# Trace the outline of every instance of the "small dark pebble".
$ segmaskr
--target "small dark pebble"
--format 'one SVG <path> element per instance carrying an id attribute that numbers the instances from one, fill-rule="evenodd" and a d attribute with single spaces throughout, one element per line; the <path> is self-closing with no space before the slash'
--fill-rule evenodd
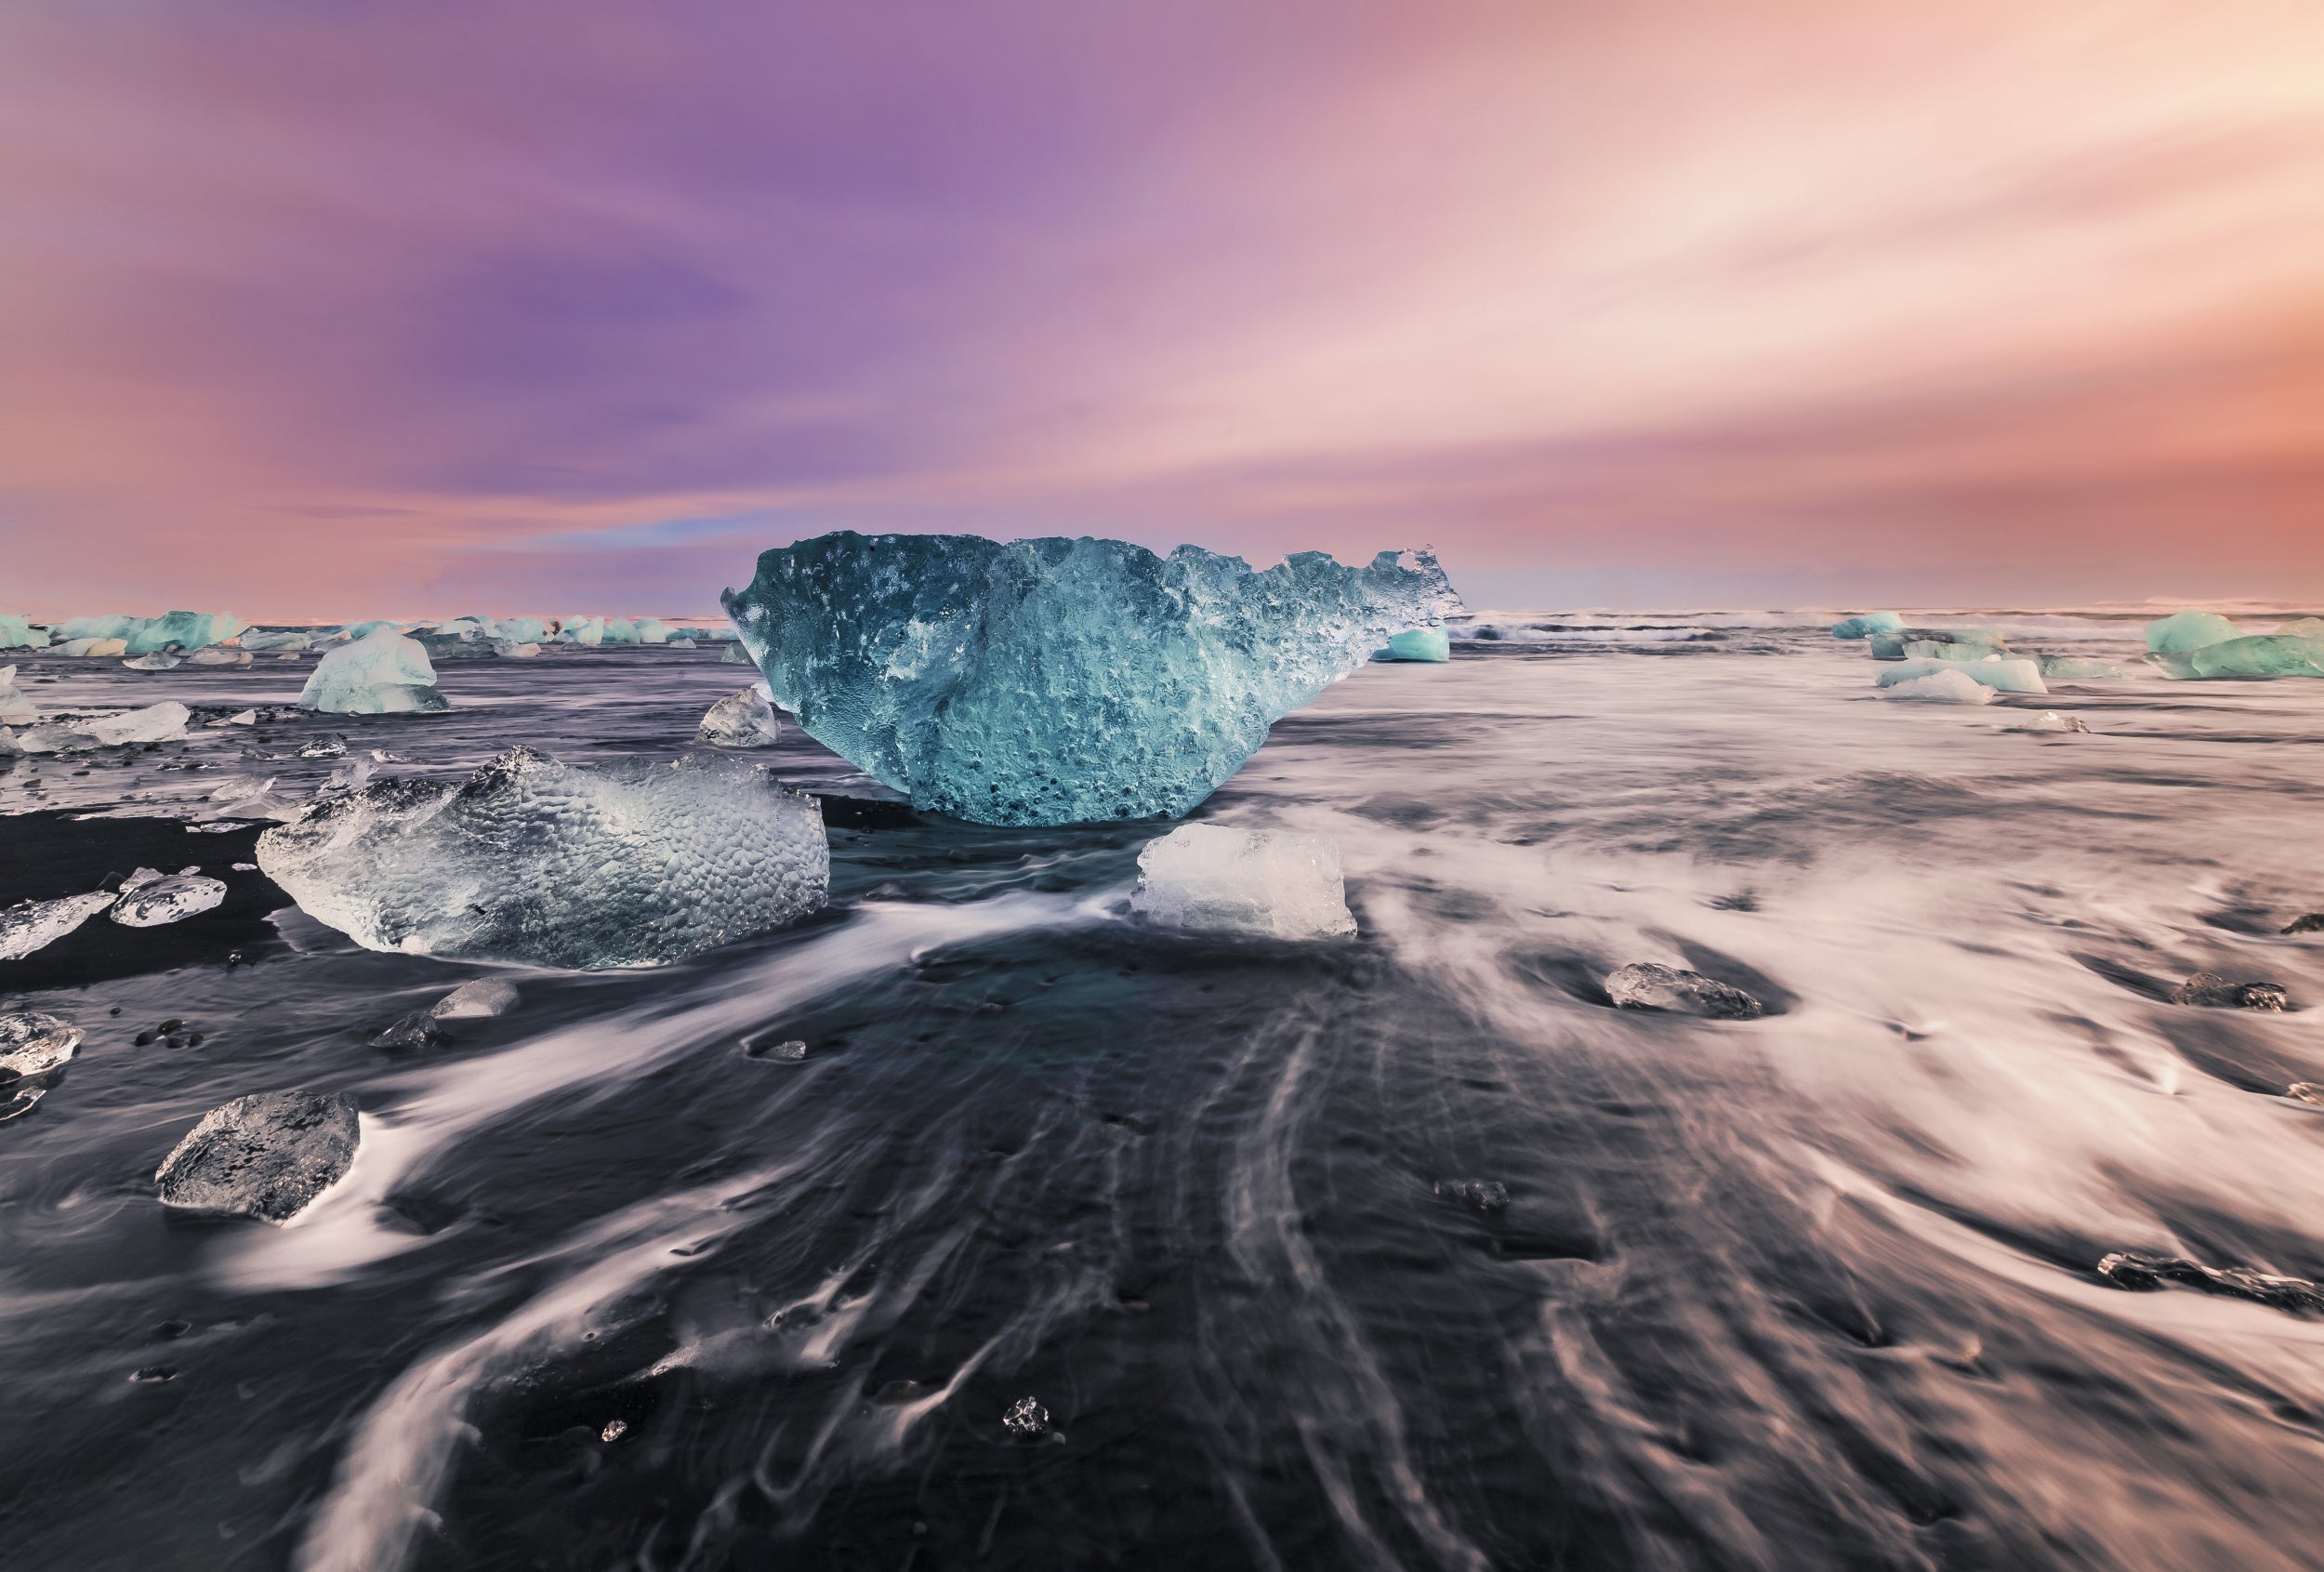
<path id="1" fill-rule="evenodd" d="M 191 1322 L 174 1318 L 162 1323 L 154 1328 L 155 1337 L 165 1340 L 174 1340 L 183 1336 L 191 1329 Z"/>
<path id="2" fill-rule="evenodd" d="M 123 1013 L 122 1007 L 116 1006 L 111 1008 L 108 1011 L 109 1015 L 116 1017 Z"/>
<path id="3" fill-rule="evenodd" d="M 156 1039 L 156 1034 L 150 1030 L 139 1032 L 133 1040 L 135 1046 L 149 1046 Z"/>
<path id="4" fill-rule="evenodd" d="M 171 1035 L 165 1040 L 165 1045 L 173 1049 L 178 1049 L 186 1046 L 184 1037 L 178 1035 Z"/>
<path id="5" fill-rule="evenodd" d="M 2324 932 L 2324 913 L 2308 913 L 2297 918 L 2281 931 L 2285 935 L 2294 935 L 2311 932 Z"/>
<path id="6" fill-rule="evenodd" d="M 164 1034 L 175 1033 L 183 1030 L 184 1023 L 181 1018 L 169 1018 L 161 1023 L 157 1030 Z"/>
<path id="7" fill-rule="evenodd" d="M 205 1035 L 199 1032 L 188 1033 L 185 1039 L 185 1046 L 195 1048 L 201 1047 L 205 1040 Z"/>

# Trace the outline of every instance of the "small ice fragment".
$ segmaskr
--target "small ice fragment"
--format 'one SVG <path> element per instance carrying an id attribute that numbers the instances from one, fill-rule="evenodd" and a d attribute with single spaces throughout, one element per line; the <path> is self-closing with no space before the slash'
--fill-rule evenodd
<path id="1" fill-rule="evenodd" d="M 179 657 L 164 653 L 155 652 L 126 660 L 122 663 L 128 669 L 142 671 L 161 671 L 174 669 L 181 664 Z"/>
<path id="2" fill-rule="evenodd" d="M 755 665 L 754 660 L 740 642 L 728 642 L 724 646 L 720 658 L 721 663 L 749 666 Z"/>
<path id="3" fill-rule="evenodd" d="M 2172 993 L 2172 1003 L 2202 1007 L 2278 1012 L 2290 1008 L 2289 995 L 2283 985 L 2271 982 L 2232 982 L 2217 974 L 2199 971 Z"/>
<path id="4" fill-rule="evenodd" d="M 617 1418 L 606 1422 L 600 1433 L 601 1443 L 610 1444 L 618 1440 L 627 1433 L 628 1427 L 626 1420 Z"/>
<path id="5" fill-rule="evenodd" d="M 2307 1082 L 2297 1082 L 2287 1087 L 2285 1096 L 2289 1099 L 2314 1105 L 2324 1106 L 2324 1085 Z"/>
<path id="6" fill-rule="evenodd" d="M 20 959 L 78 929 L 89 917 L 113 904 L 117 896 L 105 892 L 94 892 L 28 904 L 0 911 L 0 959 Z"/>
<path id="7" fill-rule="evenodd" d="M 2022 733 L 2087 733 L 2092 729 L 2079 717 L 2067 717 L 2051 710 L 2023 725 L 2009 729 Z"/>
<path id="8" fill-rule="evenodd" d="M 151 867 L 139 866 L 123 879 L 119 887 L 120 892 L 125 893 L 165 878 L 160 870 Z"/>
<path id="9" fill-rule="evenodd" d="M 667 641 L 667 647 L 675 650 L 694 650 L 698 647 L 696 641 L 691 638 L 678 638 Z"/>
<path id="10" fill-rule="evenodd" d="M 2307 1279 L 2275 1275 L 2239 1268 L 2212 1268 L 2186 1259 L 2113 1251 L 2098 1262 L 2097 1274 L 2118 1286 L 2134 1291 L 2153 1291 L 2173 1283 L 2213 1294 L 2248 1300 L 2278 1309 L 2298 1313 L 2324 1312 L 2324 1289 Z"/>
<path id="11" fill-rule="evenodd" d="M 1618 969 L 1604 980 L 1605 990 L 1617 1008 L 1662 1011 L 1714 1019 L 1753 1019 L 1764 1014 L 1763 1003 L 1745 991 L 1694 971 L 1651 963 L 1634 963 Z"/>
<path id="12" fill-rule="evenodd" d="M 70 1062 L 83 1037 L 79 1028 L 64 1019 L 46 1013 L 30 1011 L 0 1015 L 0 1068 L 19 1077 L 39 1077 Z"/>
<path id="13" fill-rule="evenodd" d="M 180 875 L 146 880 L 124 894 L 114 905 L 111 917 L 113 922 L 129 927 L 152 927 L 175 923 L 219 905 L 228 892 L 224 882 L 211 878 Z"/>
<path id="14" fill-rule="evenodd" d="M 700 722 L 699 734 L 703 742 L 727 747 L 748 748 L 772 746 L 779 740 L 780 726 L 769 699 L 756 684 L 726 695 L 711 705 Z"/>
<path id="15" fill-rule="evenodd" d="M 1011 1433 L 1022 1436 L 1038 1436 L 1047 1433 L 1050 1425 L 1050 1413 L 1033 1395 L 1022 1397 L 1005 1412 L 1002 1423 Z"/>
<path id="16" fill-rule="evenodd" d="M 1986 705 L 1993 702 L 1996 691 L 1955 667 L 1948 668 L 1884 686 L 1882 694 L 1886 700 L 1963 705 Z"/>
<path id="17" fill-rule="evenodd" d="M 254 657 L 248 651 L 214 646 L 199 650 L 184 657 L 186 665 L 246 667 L 252 664 Z"/>
<path id="18" fill-rule="evenodd" d="M 2039 694 L 2047 693 L 2035 662 L 2022 658 L 2009 659 L 1987 655 L 1972 661 L 1952 661 L 1912 658 L 1876 673 L 1876 685 L 1884 688 L 1924 678 L 1958 672 L 1985 686 L 2000 692 Z"/>
<path id="19" fill-rule="evenodd" d="M 207 723 L 208 726 L 214 728 L 232 725 L 246 726 L 255 725 L 257 718 L 256 709 L 246 709 L 237 713 Z"/>
<path id="20" fill-rule="evenodd" d="M 744 1040 L 744 1051 L 746 1055 L 756 1059 L 787 1063 L 798 1063 L 805 1061 L 809 1053 L 808 1044 L 802 1039 L 789 1038 L 772 1040 L 766 1037 L 754 1037 Z"/>
<path id="21" fill-rule="evenodd" d="M 2038 657 L 2040 674 L 2044 677 L 2064 680 L 2120 680 L 2124 675 L 2121 670 L 2107 663 L 2089 658 L 2043 654 Z"/>
<path id="22" fill-rule="evenodd" d="M 75 727 L 102 746 L 171 740 L 183 736 L 191 713 L 185 705 L 174 701 L 165 701 L 147 707 L 80 724 Z"/>
<path id="23" fill-rule="evenodd" d="M 32 699 L 14 686 L 17 667 L 13 666 L 0 667 L 0 723 L 14 725 L 31 724 L 38 720 L 38 711 Z"/>
<path id="24" fill-rule="evenodd" d="M 249 1216 L 278 1224 L 286 1222 L 348 1171 L 361 1139 L 355 1101 L 346 1094 L 316 1095 L 280 1091 L 244 1096 L 210 1111 L 174 1148 L 154 1174 L 165 1205 L 203 1213 Z"/>
<path id="25" fill-rule="evenodd" d="M 1341 857 L 1336 842 L 1322 835 L 1188 824 L 1147 844 L 1139 854 L 1141 876 L 1129 900 L 1132 910 L 1159 926 L 1197 931 L 1250 934 L 1294 940 L 1346 937 L 1356 932 L 1356 924 L 1345 903 Z"/>
<path id="26" fill-rule="evenodd" d="M 537 657 L 540 653 L 540 644 L 535 641 L 513 641 L 506 640 L 494 640 L 491 646 L 495 654 L 504 658 L 528 659 Z"/>
<path id="27" fill-rule="evenodd" d="M 2159 653 L 2186 653 L 2238 638 L 2241 630 L 2225 617 L 2213 613 L 2186 610 L 2149 623 L 2146 627 L 2147 650 Z"/>
<path id="28" fill-rule="evenodd" d="M 513 984 L 496 977 L 482 977 L 462 984 L 436 1002 L 429 1012 L 438 1019 L 490 1018 L 504 1015 L 519 1003 L 519 991 Z"/>
<path id="29" fill-rule="evenodd" d="M 396 778 L 312 800 L 300 820 L 269 831 L 257 841 L 260 866 L 311 916 L 376 950 L 589 969 L 667 963 L 794 920 L 825 904 L 829 857 L 818 804 L 743 760 L 706 753 L 658 765 L 639 759 L 581 768 L 521 746 L 485 764 L 463 784 Z"/>
<path id="30" fill-rule="evenodd" d="M 231 865 L 232 871 L 242 872 L 246 871 L 258 871 L 258 865 L 252 863 L 238 863 Z"/>
<path id="31" fill-rule="evenodd" d="M 297 749 L 296 756 L 302 759 L 319 760 L 343 757 L 347 751 L 347 743 L 343 735 L 337 733 L 324 733 L 310 740 Z"/>
<path id="32" fill-rule="evenodd" d="M 324 656 L 297 701 L 300 708 L 347 714 L 429 713 L 444 711 L 451 707 L 435 689 L 436 676 L 426 650 L 417 641 L 399 635 L 391 627 L 381 627 L 355 641 L 331 650 Z"/>
<path id="33" fill-rule="evenodd" d="M 0 1122 L 7 1122 L 30 1112 L 50 1090 L 45 1086 L 25 1086 L 19 1082 L 7 1089 L 10 1094 L 4 1101 L 0 1101 Z"/>
<path id="34" fill-rule="evenodd" d="M 1490 1213 L 1503 1211 L 1510 1203 L 1510 1195 L 1505 1185 L 1498 1181 L 1471 1180 L 1440 1180 L 1434 1186 L 1435 1194 L 1442 1197 L 1456 1201 L 1477 1211 Z"/>

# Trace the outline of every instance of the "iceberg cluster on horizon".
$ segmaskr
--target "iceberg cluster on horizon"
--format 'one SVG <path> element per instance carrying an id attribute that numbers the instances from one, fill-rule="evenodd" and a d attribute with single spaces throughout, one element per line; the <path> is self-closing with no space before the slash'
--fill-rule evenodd
<path id="1" fill-rule="evenodd" d="M 1258 573 L 1242 561 L 1183 545 L 1166 558 L 1120 540 L 1050 537 L 1002 544 L 976 535 L 865 535 L 841 531 L 762 553 L 752 584 L 722 601 L 776 700 L 809 733 L 919 807 L 982 824 L 1035 826 L 1183 814 L 1204 799 L 1264 742 L 1270 724 L 1361 666 L 1393 635 L 1433 626 L 1461 607 L 1432 552 L 1383 553 L 1360 569 L 1311 551 Z"/>
<path id="2" fill-rule="evenodd" d="M 2188 610 L 2151 622 L 2146 627 L 2148 661 L 2172 679 L 2268 679 L 2285 677 L 2324 677 L 2324 618 L 2308 617 L 2288 622 L 2270 634 L 2247 634 L 2229 619 L 2216 614 Z"/>

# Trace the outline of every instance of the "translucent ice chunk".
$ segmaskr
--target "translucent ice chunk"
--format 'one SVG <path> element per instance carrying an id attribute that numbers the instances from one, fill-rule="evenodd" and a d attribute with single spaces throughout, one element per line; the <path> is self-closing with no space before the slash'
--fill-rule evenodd
<path id="1" fill-rule="evenodd" d="M 249 667 L 255 658 L 248 651 L 219 646 L 215 646 L 197 651 L 185 657 L 187 664 L 200 666 Z"/>
<path id="2" fill-rule="evenodd" d="M 60 654 L 76 658 L 119 657 L 126 654 L 126 641 L 118 638 L 82 638 L 65 641 L 59 648 Z"/>
<path id="3" fill-rule="evenodd" d="M 2280 635 L 2290 635 L 2317 640 L 2324 640 L 2324 617 L 2309 616 L 2286 622 L 2274 630 Z"/>
<path id="4" fill-rule="evenodd" d="M 38 720 L 38 711 L 33 700 L 13 685 L 17 668 L 13 666 L 0 667 L 0 724 L 27 725 Z"/>
<path id="5" fill-rule="evenodd" d="M 360 792 L 315 799 L 299 821 L 270 830 L 258 840 L 258 865 L 310 915 L 372 949 L 588 969 L 667 963 L 790 921 L 824 904 L 829 872 L 820 806 L 743 760 L 700 753 L 663 766 L 638 760 L 578 768 L 520 746 L 485 765 L 461 786 L 403 778 L 375 783 Z"/>
<path id="6" fill-rule="evenodd" d="M 1901 616 L 1892 610 L 1850 616 L 1832 626 L 1830 635 L 1836 640 L 1861 641 L 1875 633 L 1895 633 L 1905 627 Z"/>
<path id="7" fill-rule="evenodd" d="M 280 1091 L 241 1097 L 207 1113 L 167 1156 L 154 1175 L 165 1206 L 204 1213 L 251 1216 L 277 1225 L 288 1221 L 348 1171 L 359 1145 L 360 1130 L 356 1103 L 347 1094 L 323 1096 Z"/>
<path id="8" fill-rule="evenodd" d="M 1891 700 L 1970 705 L 1986 705 L 1993 702 L 1995 691 L 1968 675 L 1957 663 L 1940 663 L 1944 667 L 1931 674 L 1913 678 L 1884 687 L 1882 697 Z"/>
<path id="9" fill-rule="evenodd" d="M 172 611 L 158 618 L 141 619 L 137 628 L 125 636 L 129 654 L 141 655 L 161 652 L 174 644 L 184 650 L 198 650 L 236 635 L 244 625 L 229 614 Z"/>
<path id="10" fill-rule="evenodd" d="M 668 634 L 667 627 L 660 619 L 650 617 L 636 618 L 633 625 L 636 642 L 641 644 L 660 644 L 667 641 Z"/>
<path id="11" fill-rule="evenodd" d="M 341 640 L 350 641 L 363 639 L 381 629 L 396 627 L 391 622 L 375 619 L 351 623 L 342 627 L 338 636 Z"/>
<path id="12" fill-rule="evenodd" d="M 101 746 L 171 740 L 183 736 L 191 713 L 185 705 L 175 701 L 165 701 L 143 708 L 78 724 L 74 727 Z"/>
<path id="13" fill-rule="evenodd" d="M 2025 733 L 2088 733 L 2091 728 L 2078 717 L 2067 717 L 2052 711 L 2043 713 L 2035 719 L 2011 730 Z"/>
<path id="14" fill-rule="evenodd" d="M 50 1014 L 27 1011 L 0 1015 L 0 1069 L 21 1078 L 46 1074 L 70 1062 L 82 1038 L 82 1032 L 69 1021 Z"/>
<path id="15" fill-rule="evenodd" d="M 720 657 L 721 663 L 750 666 L 756 664 L 746 648 L 739 642 L 727 642 Z"/>
<path id="16" fill-rule="evenodd" d="M 526 659 L 538 657 L 541 648 L 540 643 L 532 641 L 515 642 L 503 639 L 495 639 L 491 641 L 491 648 L 499 657 Z"/>
<path id="17" fill-rule="evenodd" d="M 602 620 L 601 642 L 606 645 L 633 645 L 640 642 L 635 626 L 629 619 L 615 617 Z"/>
<path id="18" fill-rule="evenodd" d="M 590 646 L 601 645 L 605 640 L 606 627 L 604 619 L 583 616 L 572 616 L 561 620 L 558 641 Z"/>
<path id="19" fill-rule="evenodd" d="M 435 1019 L 464 1019 L 497 1017 L 515 1008 L 519 1000 L 519 991 L 513 984 L 499 978 L 487 977 L 476 979 L 456 988 L 437 1001 L 428 1013 Z"/>
<path id="20" fill-rule="evenodd" d="M 223 902 L 228 889 L 223 881 L 196 875 L 182 875 L 154 878 L 125 891 L 111 911 L 111 920 L 125 926 L 144 928 L 172 924 L 214 908 Z"/>
<path id="21" fill-rule="evenodd" d="M 240 644 L 244 649 L 257 652 L 302 652 L 311 647 L 312 637 L 304 631 L 283 630 L 279 631 L 246 631 L 240 636 Z"/>
<path id="22" fill-rule="evenodd" d="M 2009 693 L 2043 694 L 2047 692 L 2035 661 L 2024 658 L 2005 659 L 1989 656 L 1974 662 L 1928 659 L 1907 660 L 1876 674 L 1875 683 L 1882 688 L 1954 670 L 1989 688 Z"/>
<path id="23" fill-rule="evenodd" d="M 2161 653 L 2188 653 L 2202 647 L 2237 639 L 2241 632 L 2229 619 L 2213 613 L 2185 610 L 2146 624 L 2147 650 Z"/>
<path id="24" fill-rule="evenodd" d="M 0 648 L 46 648 L 51 640 L 48 628 L 33 626 L 27 616 L 0 613 Z"/>
<path id="25" fill-rule="evenodd" d="M 1431 553 L 1384 554 L 1359 570 L 1310 551 L 1258 574 L 1240 560 L 1182 546 L 1166 559 L 1122 541 L 1050 538 L 1002 544 L 973 535 L 865 536 L 844 531 L 762 553 L 753 584 L 723 601 L 780 704 L 820 741 L 919 807 L 985 824 L 1044 825 L 1182 813 L 1200 802 L 1263 742 L 1269 724 L 1363 664 L 1388 635 L 1438 621 L 1459 604 Z"/>
<path id="26" fill-rule="evenodd" d="M 2205 679 L 2226 678 L 2324 677 L 2324 641 L 2288 634 L 2245 636 L 2195 649 L 2185 656 L 2193 676 Z"/>
<path id="27" fill-rule="evenodd" d="M 1444 663 L 1449 661 L 1449 641 L 1446 631 L 1434 628 L 1406 630 L 1391 637 L 1385 649 L 1374 657 L 1401 662 Z"/>
<path id="28" fill-rule="evenodd" d="M 112 905 L 116 896 L 103 892 L 30 903 L 0 910 L 0 960 L 23 958 L 79 928 L 89 917 Z"/>
<path id="29" fill-rule="evenodd" d="M 769 699 L 759 687 L 754 685 L 729 694 L 710 706 L 698 728 L 701 741 L 722 746 L 748 748 L 772 746 L 779 740 L 780 727 Z"/>
<path id="30" fill-rule="evenodd" d="M 368 634 L 326 653 L 307 682 L 297 703 L 301 708 L 348 714 L 377 714 L 443 711 L 451 707 L 433 687 L 437 677 L 425 649 L 416 641 L 397 633 L 392 627 L 380 626 Z"/>
<path id="31" fill-rule="evenodd" d="M 1357 926 L 1346 905 L 1340 855 L 1336 843 L 1325 836 L 1190 824 L 1147 844 L 1139 855 L 1141 877 L 1129 902 L 1133 910 L 1157 925 L 1191 931 L 1254 934 L 1284 939 L 1337 938 L 1353 934 Z"/>
<path id="32" fill-rule="evenodd" d="M 125 641 L 144 620 L 132 616 L 117 614 L 71 617 L 56 627 L 53 636 L 61 641 L 75 641 L 85 639 Z"/>
<path id="33" fill-rule="evenodd" d="M 175 669 L 181 664 L 181 657 L 159 652 L 137 656 L 124 661 L 124 666 L 130 669 L 144 671 L 156 671 Z"/>

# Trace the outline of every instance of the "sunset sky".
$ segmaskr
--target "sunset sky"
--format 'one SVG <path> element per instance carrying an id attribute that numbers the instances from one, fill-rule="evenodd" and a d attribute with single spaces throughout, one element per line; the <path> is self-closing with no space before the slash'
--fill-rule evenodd
<path id="1" fill-rule="evenodd" d="M 0 10 L 0 610 L 47 614 L 208 606 L 273 619 L 468 611 L 703 610 L 768 547 L 835 527 L 1096 535 L 1274 555 L 1435 543 L 1473 602 L 1921 605 L 2208 596 L 2324 597 L 2324 3 L 2266 0 L 1463 4 L 1461 0 L 775 4 L 16 0 Z"/>

